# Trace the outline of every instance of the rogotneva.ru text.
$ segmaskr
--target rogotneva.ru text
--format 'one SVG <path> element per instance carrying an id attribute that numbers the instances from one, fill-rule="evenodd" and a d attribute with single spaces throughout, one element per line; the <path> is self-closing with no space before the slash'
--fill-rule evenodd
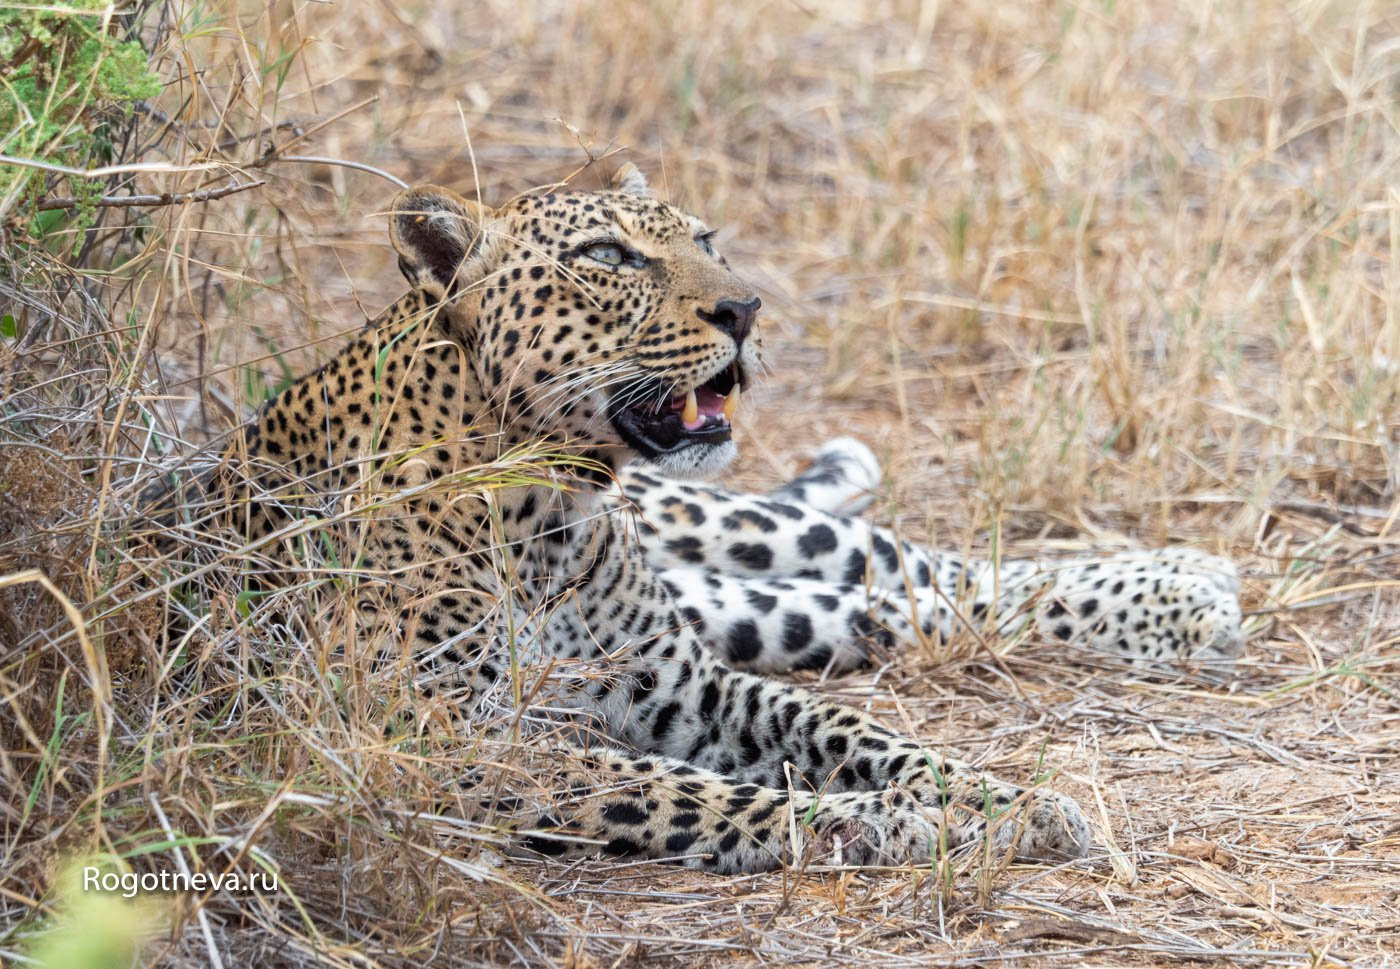
<path id="1" fill-rule="evenodd" d="M 82 887 L 84 891 L 111 893 L 119 893 L 128 899 L 144 893 L 203 893 L 212 891 L 238 894 L 257 893 L 272 893 L 280 891 L 276 872 L 256 871 L 249 873 L 234 871 L 216 873 L 206 872 L 131 872 L 117 873 L 88 866 L 83 869 Z"/>

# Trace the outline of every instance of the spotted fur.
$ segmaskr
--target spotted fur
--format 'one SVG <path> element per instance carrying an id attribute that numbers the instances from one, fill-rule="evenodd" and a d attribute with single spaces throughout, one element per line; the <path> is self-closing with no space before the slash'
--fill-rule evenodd
<path id="1" fill-rule="evenodd" d="M 737 494 L 709 485 L 679 482 L 635 469 L 624 474 L 627 495 L 640 511 L 645 552 L 683 614 L 732 667 L 767 673 L 816 668 L 851 669 L 866 663 L 870 648 L 953 634 L 965 625 L 979 631 L 992 625 L 1004 633 L 1028 623 L 1039 637 L 1063 642 L 1087 658 L 1145 668 L 1185 664 L 1216 673 L 1231 665 L 1242 649 L 1237 574 L 1231 561 L 1188 549 L 1141 550 L 1104 557 L 991 563 L 948 553 L 936 554 L 850 514 L 879 487 L 879 467 L 869 449 L 855 440 L 829 441 L 809 472 L 767 496 Z"/>
<path id="2" fill-rule="evenodd" d="M 250 540 L 268 546 L 308 519 L 349 514 L 364 520 L 353 554 L 367 605 L 397 619 L 421 687 L 466 709 L 503 689 L 511 654 L 525 664 L 555 664 L 568 686 L 540 707 L 577 728 L 578 745 L 564 749 L 579 779 L 568 814 L 544 818 L 524 844 L 556 854 L 582 839 L 623 857 L 671 858 L 719 872 L 764 870 L 804 853 L 855 864 L 927 862 L 938 850 L 982 842 L 1029 857 L 1080 857 L 1090 846 L 1090 831 L 1076 804 L 1061 794 L 1004 783 L 853 710 L 762 674 L 804 667 L 857 665 L 872 642 L 894 643 L 964 622 L 1033 620 L 1038 632 L 1136 659 L 1170 660 L 1232 655 L 1239 643 L 1232 575 L 1223 562 L 1178 555 L 992 567 L 922 550 L 849 515 L 878 473 L 867 450 L 843 441 L 821 453 L 813 471 L 765 497 L 672 480 L 718 469 L 734 454 L 727 437 L 655 454 L 647 467 L 628 469 L 640 447 L 618 428 L 623 407 L 652 421 L 651 410 L 726 371 L 746 378 L 758 367 L 757 297 L 713 251 L 703 222 L 648 194 L 639 175 L 629 171 L 616 191 L 530 194 L 493 210 L 431 185 L 405 191 L 394 201 L 389 232 L 413 289 L 329 362 L 266 404 L 228 455 L 224 492 Z M 521 464 L 521 484 L 487 491 L 472 486 L 474 470 L 545 449 L 551 458 Z"/>

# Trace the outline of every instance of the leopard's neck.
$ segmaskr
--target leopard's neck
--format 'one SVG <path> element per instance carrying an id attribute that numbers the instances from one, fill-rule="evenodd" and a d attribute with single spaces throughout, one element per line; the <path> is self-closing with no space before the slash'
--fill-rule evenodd
<path id="1" fill-rule="evenodd" d="M 482 519 L 473 543 L 513 549 L 517 563 L 538 556 L 530 571 L 568 573 L 576 550 L 587 550 L 598 539 L 600 518 L 623 456 L 617 448 L 590 447 L 540 434 L 528 419 L 511 420 L 511 402 L 486 392 L 474 360 L 470 326 L 464 324 L 459 306 L 450 313 L 423 307 L 412 295 L 396 303 L 321 369 L 304 377 L 268 403 L 249 427 L 248 452 L 257 462 L 282 465 L 317 492 L 406 495 L 431 518 L 446 514 Z"/>

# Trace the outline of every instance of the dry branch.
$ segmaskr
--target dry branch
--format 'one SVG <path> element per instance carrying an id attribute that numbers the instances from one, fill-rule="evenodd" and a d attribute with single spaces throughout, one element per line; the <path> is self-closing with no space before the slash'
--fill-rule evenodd
<path id="1" fill-rule="evenodd" d="M 265 185 L 266 179 L 259 179 L 248 183 L 228 185 L 215 189 L 207 189 L 184 193 L 168 193 L 148 195 L 107 196 L 95 201 L 82 200 L 74 198 L 61 198 L 44 200 L 34 207 L 39 211 L 70 209 L 86 206 L 119 208 L 134 207 L 159 207 L 215 200 Z"/>

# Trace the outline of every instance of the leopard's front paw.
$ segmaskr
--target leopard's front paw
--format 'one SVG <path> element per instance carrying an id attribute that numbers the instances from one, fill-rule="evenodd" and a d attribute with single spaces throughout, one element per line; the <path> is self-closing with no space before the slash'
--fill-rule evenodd
<path id="1" fill-rule="evenodd" d="M 923 806 L 905 794 L 893 791 L 848 793 L 825 799 L 806 827 L 809 837 L 806 850 L 810 859 L 820 864 L 867 866 L 882 865 L 926 864 L 937 859 L 941 851 L 989 843 L 994 854 L 1012 853 L 1017 859 L 1060 861 L 1086 857 L 1093 842 L 1090 827 L 1077 803 L 1063 794 L 1039 790 L 1028 795 L 1012 786 L 980 786 L 980 792 L 942 809 Z"/>
<path id="2" fill-rule="evenodd" d="M 893 791 L 845 792 L 823 798 L 805 826 L 808 837 L 804 852 L 813 863 L 840 866 L 901 866 L 907 864 L 928 864 L 936 855 L 940 828 L 933 815 L 905 794 Z"/>
<path id="3" fill-rule="evenodd" d="M 1120 554 L 1104 560 L 1075 563 L 1057 570 L 1053 587 L 1039 606 L 1038 625 L 1050 636 L 1146 666 L 1165 664 L 1228 665 L 1242 654 L 1244 646 L 1237 576 L 1231 562 L 1186 548 Z"/>
<path id="4" fill-rule="evenodd" d="M 1086 857 L 1092 844 L 1091 829 L 1078 804 L 1066 795 L 1047 790 L 1033 793 L 1026 806 L 1008 817 L 995 819 L 992 824 L 994 848 L 1013 848 L 1016 857 L 1037 860 L 1060 860 Z"/>
<path id="5" fill-rule="evenodd" d="M 1014 787 L 983 784 L 946 809 L 950 846 L 984 843 L 989 836 L 993 853 L 1012 852 L 1016 858 L 1028 860 L 1067 860 L 1086 856 L 1092 844 L 1091 829 L 1077 803 L 1066 795 L 1046 790 L 1027 793 Z"/>

